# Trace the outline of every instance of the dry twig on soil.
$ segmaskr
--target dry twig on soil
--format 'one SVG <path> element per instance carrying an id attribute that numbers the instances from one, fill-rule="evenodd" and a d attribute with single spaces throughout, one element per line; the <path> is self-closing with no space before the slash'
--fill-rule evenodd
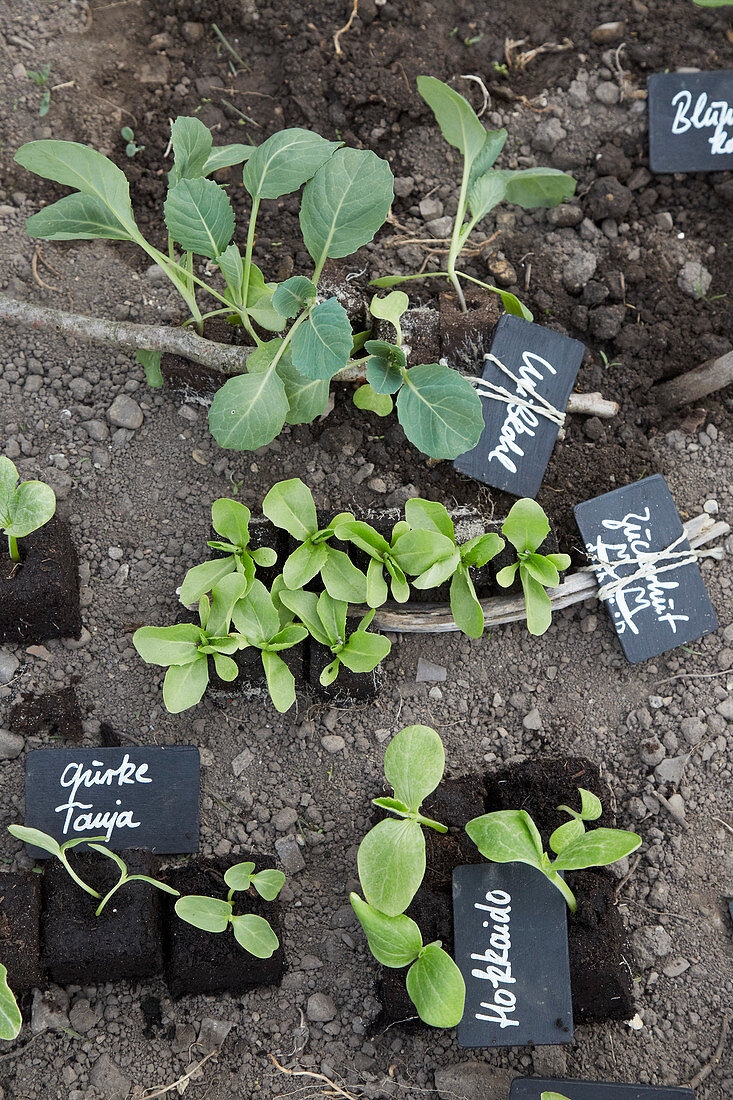
<path id="1" fill-rule="evenodd" d="M 728 1015 L 723 1013 L 719 1040 L 713 1056 L 707 1064 L 701 1068 L 697 1074 L 689 1081 L 689 1087 L 695 1089 L 707 1078 L 715 1067 L 719 1064 L 725 1044 L 728 1030 Z"/>

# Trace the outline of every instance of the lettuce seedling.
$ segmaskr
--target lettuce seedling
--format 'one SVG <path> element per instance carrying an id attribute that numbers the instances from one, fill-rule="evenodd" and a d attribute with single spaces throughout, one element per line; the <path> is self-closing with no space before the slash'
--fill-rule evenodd
<path id="1" fill-rule="evenodd" d="M 501 569 L 496 577 L 497 583 L 503 587 L 509 587 L 513 582 L 518 569 L 524 595 L 527 617 L 527 626 L 530 634 L 537 636 L 544 634 L 551 624 L 552 606 L 545 588 L 558 586 L 559 582 L 559 572 L 568 569 L 572 561 L 568 554 L 554 554 L 542 555 L 536 552 L 549 532 L 551 527 L 543 510 L 533 499 L 522 498 L 513 505 L 501 528 L 502 532 L 517 551 L 518 561 Z"/>
<path id="2" fill-rule="evenodd" d="M 456 543 L 454 523 L 443 504 L 412 497 L 405 505 L 406 520 L 412 529 L 420 529 L 437 532 L 454 543 L 458 559 L 451 577 L 450 602 L 453 618 L 456 624 L 469 638 L 481 638 L 484 628 L 484 614 L 470 572 L 470 568 L 484 566 L 504 548 L 505 543 L 496 533 L 490 532 L 475 537 L 460 544 Z M 418 579 L 412 582 L 415 588 L 428 587 Z"/>
<path id="3" fill-rule="evenodd" d="M 540 834 L 530 815 L 524 810 L 495 811 L 473 819 L 466 824 L 466 832 L 484 858 L 497 863 L 521 862 L 535 867 L 544 874 L 563 895 L 572 913 L 578 908 L 575 897 L 559 872 L 609 865 L 634 852 L 641 845 L 641 838 L 638 834 L 618 829 L 598 828 L 586 834 L 584 822 L 598 819 L 602 811 L 600 800 L 589 791 L 579 788 L 581 799 L 581 811 L 576 811 L 562 804 L 558 809 L 571 815 L 571 819 L 560 826 L 550 836 L 549 845 L 556 857 L 553 861 L 544 850 Z"/>
<path id="4" fill-rule="evenodd" d="M 350 513 L 338 513 L 326 527 L 319 530 L 316 507 L 310 490 L 298 477 L 275 484 L 266 495 L 262 503 L 262 511 L 276 526 L 282 528 L 301 544 L 287 559 L 283 568 L 283 581 L 290 590 L 300 590 L 319 573 L 326 590 L 333 599 L 350 603 L 363 603 L 366 597 L 366 577 L 350 560 L 344 552 L 331 545 L 337 524 L 354 518 Z"/>
<path id="5" fill-rule="evenodd" d="M 247 593 L 254 579 L 257 565 L 264 568 L 273 566 L 277 560 L 277 553 L 267 546 L 249 551 L 250 534 L 249 530 L 250 510 L 239 502 L 229 498 L 222 498 L 212 503 L 212 527 L 225 541 L 214 540 L 206 542 L 210 548 L 221 551 L 225 556 L 204 562 L 190 569 L 185 576 L 180 592 L 180 601 L 187 605 L 197 602 L 202 596 L 208 593 L 226 576 L 234 572 L 241 574 L 247 582 L 243 595 Z"/>
<path id="6" fill-rule="evenodd" d="M 427 588 L 436 587 L 452 575 L 459 562 L 459 554 L 453 542 L 435 530 L 412 530 L 406 521 L 399 521 L 394 525 L 389 542 L 367 522 L 353 519 L 339 521 L 335 528 L 337 539 L 351 542 L 370 557 L 366 578 L 366 603 L 372 608 L 377 608 L 387 601 L 389 591 L 396 601 L 404 604 L 409 598 L 410 586 L 406 576 L 410 574 L 414 587 Z M 389 578 L 389 590 L 385 575 L 385 571 Z"/>
<path id="7" fill-rule="evenodd" d="M 444 364 L 422 364 L 408 368 L 403 342 L 400 318 L 409 305 L 407 295 L 400 291 L 395 291 L 382 298 L 374 296 L 370 304 L 372 316 L 390 322 L 396 333 L 394 345 L 384 340 L 367 340 L 363 348 L 368 354 L 366 361 L 366 382 L 353 394 L 356 407 L 370 410 L 381 416 L 387 416 L 392 410 L 395 393 L 398 418 L 408 440 L 420 450 L 434 458 L 453 459 L 476 446 L 484 427 L 481 402 L 473 386 L 456 370 Z"/>
<path id="8" fill-rule="evenodd" d="M 22 561 L 17 540 L 28 535 L 46 524 L 55 515 L 56 499 L 53 490 L 46 484 L 35 479 L 18 484 L 19 478 L 17 468 L 9 458 L 0 455 L 0 528 L 7 537 L 10 558 L 15 561 Z"/>
<path id="9" fill-rule="evenodd" d="M 13 824 L 8 827 L 8 831 L 16 838 L 25 843 L 41 849 L 58 859 L 73 881 L 83 890 L 91 896 L 97 899 L 101 898 L 99 892 L 83 881 L 68 861 L 67 852 L 81 844 L 106 840 L 106 836 L 98 836 L 90 838 L 79 838 L 68 840 L 61 844 L 52 837 L 41 830 L 19 825 Z"/>
<path id="10" fill-rule="evenodd" d="M 407 909 L 423 880 L 426 864 L 426 847 L 422 827 L 428 827 L 440 833 L 447 833 L 447 827 L 420 813 L 421 804 L 440 782 L 445 768 L 445 754 L 441 738 L 431 727 L 414 724 L 398 732 L 387 747 L 384 761 L 385 775 L 394 792 L 394 797 L 380 797 L 372 800 L 374 805 L 395 815 L 382 820 L 367 833 L 358 849 L 357 866 L 362 889 L 367 902 L 376 909 L 390 917 L 398 916 Z"/>
<path id="11" fill-rule="evenodd" d="M 287 711 L 295 701 L 295 679 L 284 660 L 279 656 L 280 652 L 289 649 L 303 641 L 308 633 L 305 627 L 292 622 L 293 614 L 275 605 L 271 595 L 261 581 L 255 579 L 246 595 L 234 605 L 232 615 L 240 650 L 248 646 L 261 650 L 261 658 L 269 693 L 274 706 L 281 713 Z"/>
<path id="12" fill-rule="evenodd" d="M 240 648 L 239 639 L 229 632 L 233 608 L 247 588 L 246 578 L 236 571 L 224 577 L 213 589 L 210 598 L 204 595 L 200 598 L 198 608 L 200 625 L 183 623 L 167 627 L 141 627 L 133 635 L 133 645 L 144 662 L 167 667 L 163 688 L 164 703 L 169 713 L 179 713 L 197 704 L 201 699 L 209 682 L 209 655 L 213 658 L 215 670 L 220 679 L 231 683 L 238 674 L 237 666 L 231 655 Z"/>
<path id="13" fill-rule="evenodd" d="M 517 170 L 497 170 L 492 168 L 502 149 L 507 137 L 506 129 L 487 131 L 466 99 L 448 85 L 433 77 L 424 75 L 417 78 L 418 91 L 432 111 L 447 142 L 459 150 L 463 157 L 463 168 L 457 206 L 446 264 L 446 270 L 407 276 L 391 276 L 373 281 L 373 285 L 388 287 L 408 279 L 431 277 L 446 277 L 454 287 L 462 310 L 467 311 L 461 280 L 465 279 L 499 295 L 507 312 L 532 320 L 532 313 L 513 295 L 457 270 L 456 263 L 474 229 L 483 218 L 503 200 L 526 209 L 555 206 L 575 193 L 576 181 L 564 172 L 549 168 L 532 168 Z"/>
<path id="14" fill-rule="evenodd" d="M 313 639 L 330 650 L 335 657 L 322 671 L 319 678 L 322 686 L 327 687 L 336 680 L 342 664 L 351 671 L 358 674 L 372 671 L 390 652 L 391 642 L 381 635 L 367 632 L 375 613 L 373 609 L 361 619 L 355 631 L 348 635 L 346 625 L 348 606 L 347 602 L 335 600 L 326 592 L 320 594 L 307 591 L 291 591 L 282 586 L 277 593 L 279 601 L 299 618 Z"/>
<path id="15" fill-rule="evenodd" d="M 258 958 L 269 959 L 279 947 L 279 940 L 267 920 L 256 914 L 235 915 L 233 898 L 236 892 L 244 892 L 253 887 L 264 900 L 271 901 L 277 897 L 285 881 L 285 876 L 280 870 L 268 869 L 255 873 L 255 863 L 243 862 L 228 869 L 224 874 L 225 883 L 229 888 L 226 900 L 202 895 L 187 895 L 179 898 L 175 904 L 175 911 L 179 918 L 199 929 L 213 933 L 223 933 L 230 924 L 236 940 L 245 951 Z"/>
<path id="16" fill-rule="evenodd" d="M 442 949 L 441 940 L 424 945 L 419 927 L 412 919 L 404 915 L 389 916 L 370 905 L 352 891 L 350 901 L 366 935 L 371 952 L 376 960 L 387 967 L 398 969 L 407 966 L 406 989 L 421 1019 L 430 1026 L 445 1028 L 457 1026 L 463 1015 L 465 1000 L 465 983 L 456 962 Z"/>
<path id="17" fill-rule="evenodd" d="M 22 1029 L 22 1016 L 15 997 L 7 981 L 7 968 L 0 962 L 0 1040 L 9 1041 L 15 1039 Z"/>

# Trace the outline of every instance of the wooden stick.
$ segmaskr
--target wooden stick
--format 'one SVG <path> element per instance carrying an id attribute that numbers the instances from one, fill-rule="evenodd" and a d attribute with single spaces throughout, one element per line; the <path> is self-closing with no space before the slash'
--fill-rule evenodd
<path id="1" fill-rule="evenodd" d="M 698 401 L 733 382 L 733 349 L 719 358 L 708 361 L 676 378 L 655 385 L 651 390 L 651 395 L 665 408 L 672 409 Z"/>
<path id="2" fill-rule="evenodd" d="M 714 1053 L 711 1059 L 689 1082 L 689 1087 L 695 1089 L 709 1076 L 715 1066 L 719 1064 L 725 1045 L 728 1028 L 728 1017 L 725 1013 L 722 1018 L 720 1035 L 718 1043 Z"/>
<path id="3" fill-rule="evenodd" d="M 415 603 L 404 605 L 389 603 L 378 609 L 372 623 L 376 629 L 404 633 L 440 633 L 458 630 L 448 604 Z M 597 596 L 598 585 L 595 574 L 592 570 L 579 570 L 569 575 L 558 587 L 547 589 L 553 612 Z M 486 628 L 526 619 L 526 607 L 523 594 L 501 597 L 491 597 L 480 600 Z M 686 522 L 684 528 L 693 549 L 730 532 L 730 526 L 722 521 L 716 521 L 704 513 Z"/>

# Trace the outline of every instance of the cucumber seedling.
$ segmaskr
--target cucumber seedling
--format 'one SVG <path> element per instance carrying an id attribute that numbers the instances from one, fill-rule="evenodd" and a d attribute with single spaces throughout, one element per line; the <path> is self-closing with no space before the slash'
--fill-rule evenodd
<path id="1" fill-rule="evenodd" d="M 256 914 L 235 914 L 234 894 L 247 891 L 253 888 L 265 901 L 272 901 L 277 897 L 285 881 L 283 872 L 273 869 L 266 869 L 255 873 L 255 863 L 247 861 L 237 864 L 227 870 L 223 878 L 228 888 L 227 899 L 215 898 L 204 895 L 186 895 L 178 898 L 174 906 L 177 916 L 187 923 L 201 930 L 212 933 L 221 933 L 231 926 L 235 938 L 241 947 L 250 954 L 261 959 L 269 959 L 279 947 L 279 941 L 268 920 Z"/>

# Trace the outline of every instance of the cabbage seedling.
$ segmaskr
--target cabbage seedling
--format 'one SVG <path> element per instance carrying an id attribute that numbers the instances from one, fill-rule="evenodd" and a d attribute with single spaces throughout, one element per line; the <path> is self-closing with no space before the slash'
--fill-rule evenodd
<path id="1" fill-rule="evenodd" d="M 549 845 L 556 857 L 553 861 L 544 850 L 540 834 L 530 815 L 524 810 L 495 811 L 475 818 L 466 824 L 466 833 L 486 859 L 497 863 L 520 862 L 537 867 L 562 894 L 573 914 L 577 908 L 575 896 L 558 872 L 611 864 L 634 852 L 641 845 L 641 837 L 635 833 L 618 829 L 599 828 L 586 833 L 585 822 L 596 820 L 602 813 L 601 801 L 589 791 L 579 788 L 582 809 L 578 812 L 563 804 L 557 808 L 570 815 L 570 820 L 559 826 L 550 836 Z"/>
<path id="2" fill-rule="evenodd" d="M 97 899 L 101 898 L 99 892 L 83 881 L 76 871 L 71 867 L 66 853 L 77 846 L 84 843 L 104 841 L 108 838 L 104 836 L 71 839 L 60 844 L 52 837 L 39 829 L 13 824 L 8 827 L 8 831 L 15 837 L 24 843 L 40 848 L 59 860 L 74 882 L 83 890 L 91 896 Z"/>
<path id="3" fill-rule="evenodd" d="M 385 775 L 394 792 L 394 797 L 380 797 L 372 800 L 374 805 L 395 815 L 382 820 L 369 831 L 359 846 L 357 860 L 358 872 L 364 896 L 369 904 L 390 918 L 404 913 L 422 883 L 426 865 L 426 847 L 422 827 L 430 828 L 440 833 L 447 833 L 447 827 L 420 813 L 421 804 L 440 782 L 445 768 L 445 754 L 441 738 L 431 727 L 414 724 L 398 732 L 387 747 L 384 761 Z"/>
<path id="4" fill-rule="evenodd" d="M 7 981 L 7 968 L 0 962 L 0 1040 L 10 1041 L 16 1038 L 22 1027 L 22 1016 L 15 997 Z"/>
<path id="5" fill-rule="evenodd" d="M 250 646 L 259 650 L 270 696 L 275 707 L 281 713 L 287 711 L 295 701 L 295 678 L 279 653 L 292 647 L 304 640 L 308 632 L 304 626 L 292 623 L 293 615 L 283 609 L 276 608 L 271 595 L 261 581 L 255 580 L 244 598 L 237 601 L 233 608 L 232 614 L 240 649 Z"/>
<path id="6" fill-rule="evenodd" d="M 0 460 L 0 527 L 7 537 L 10 558 L 17 562 L 22 561 L 17 540 L 26 536 L 46 524 L 55 513 L 56 499 L 53 490 L 46 484 L 35 479 L 18 484 L 19 478 L 17 468 L 9 458 L 2 456 Z"/>
<path id="7" fill-rule="evenodd" d="M 348 635 L 346 624 L 348 606 L 347 602 L 335 600 L 326 592 L 320 594 L 307 591 L 291 591 L 284 587 L 277 592 L 278 600 L 297 616 L 315 641 L 330 649 L 335 658 L 322 670 L 319 680 L 322 686 L 327 687 L 336 680 L 342 664 L 351 671 L 358 674 L 372 671 L 390 652 L 391 642 L 381 635 L 371 633 L 367 630 L 376 612 L 372 610 L 361 619 L 355 631 Z"/>
<path id="8" fill-rule="evenodd" d="M 568 569 L 572 561 L 568 554 L 554 554 L 542 555 L 536 552 L 550 531 L 549 523 L 542 508 L 532 499 L 522 498 L 513 505 L 501 528 L 502 532 L 517 551 L 518 561 L 500 570 L 496 577 L 497 583 L 503 587 L 509 587 L 513 582 L 518 569 L 525 600 L 528 630 L 533 636 L 543 635 L 550 626 L 552 612 L 551 601 L 545 589 L 559 585 L 559 572 Z"/>
<path id="9" fill-rule="evenodd" d="M 457 1026 L 463 1015 L 465 1000 L 465 983 L 456 962 L 443 950 L 441 940 L 424 945 L 419 927 L 412 919 L 404 915 L 390 916 L 376 909 L 352 891 L 350 901 L 366 935 L 371 952 L 376 960 L 387 967 L 398 969 L 407 966 L 406 989 L 421 1019 L 430 1026 L 445 1028 Z"/>
<path id="10" fill-rule="evenodd" d="M 447 142 L 459 150 L 463 157 L 463 170 L 445 271 L 403 276 L 391 276 L 375 280 L 373 285 L 385 287 L 394 285 L 407 279 L 441 277 L 448 279 L 455 289 L 462 311 L 467 311 L 461 280 L 465 279 L 499 295 L 507 312 L 532 320 L 532 314 L 515 296 L 456 270 L 456 263 L 475 227 L 495 207 L 504 200 L 524 208 L 553 207 L 574 194 L 577 182 L 565 173 L 552 168 L 531 168 L 519 170 L 497 170 L 492 168 L 502 149 L 507 137 L 506 129 L 487 131 L 466 99 L 448 85 L 433 77 L 424 75 L 417 78 L 418 91 L 432 111 Z"/>
<path id="11" fill-rule="evenodd" d="M 420 529 L 437 532 L 454 543 L 458 557 L 451 579 L 450 592 L 451 611 L 456 625 L 470 638 L 481 638 L 484 628 L 484 616 L 481 604 L 478 599 L 470 572 L 470 568 L 484 566 L 504 548 L 505 543 L 496 533 L 488 532 L 460 544 L 456 543 L 454 523 L 443 504 L 412 497 L 405 505 L 406 520 L 412 529 Z M 415 588 L 429 587 L 418 579 L 412 582 Z"/>
<path id="12" fill-rule="evenodd" d="M 235 915 L 233 898 L 236 892 L 244 892 L 253 887 L 264 900 L 271 901 L 277 897 L 285 881 L 285 876 L 280 870 L 266 869 L 255 873 L 255 863 L 243 862 L 228 869 L 224 874 L 225 883 L 229 888 L 226 900 L 202 895 L 187 895 L 179 898 L 175 904 L 175 912 L 180 919 L 206 932 L 222 933 L 231 925 L 235 938 L 242 948 L 253 956 L 264 959 L 270 958 L 279 947 L 279 940 L 267 920 L 256 914 Z"/>
<path id="13" fill-rule="evenodd" d="M 223 539 L 206 542 L 209 547 L 223 552 L 224 556 L 204 562 L 191 568 L 185 576 L 180 593 L 181 602 L 187 605 L 195 602 L 208 593 L 226 576 L 234 572 L 243 576 L 247 583 L 243 596 L 247 593 L 255 577 L 256 567 L 271 567 L 277 560 L 277 553 L 267 546 L 249 551 L 250 534 L 249 530 L 250 510 L 239 502 L 229 498 L 221 498 L 212 504 L 212 527 Z"/>
<path id="14" fill-rule="evenodd" d="M 353 564 L 345 553 L 331 545 L 337 524 L 354 518 L 350 513 L 340 513 L 333 518 L 327 527 L 319 529 L 316 509 L 310 489 L 298 478 L 276 483 L 266 495 L 262 503 L 262 511 L 276 526 L 283 529 L 301 544 L 288 558 L 283 567 L 283 580 L 288 589 L 297 590 L 302 588 L 320 573 L 325 589 L 333 599 L 350 603 L 363 603 L 366 597 L 367 584 L 365 575 Z"/>
<path id="15" fill-rule="evenodd" d="M 215 670 L 221 680 L 232 682 L 239 672 L 232 656 L 240 647 L 238 638 L 230 633 L 232 610 L 248 586 L 245 577 L 237 572 L 227 575 L 213 588 L 210 601 L 207 596 L 200 597 L 198 609 L 200 625 L 183 623 L 167 627 L 141 627 L 133 635 L 133 645 L 144 662 L 167 667 L 163 688 L 164 703 L 169 713 L 179 713 L 197 704 L 202 697 L 209 682 L 209 655 L 213 658 Z"/>

